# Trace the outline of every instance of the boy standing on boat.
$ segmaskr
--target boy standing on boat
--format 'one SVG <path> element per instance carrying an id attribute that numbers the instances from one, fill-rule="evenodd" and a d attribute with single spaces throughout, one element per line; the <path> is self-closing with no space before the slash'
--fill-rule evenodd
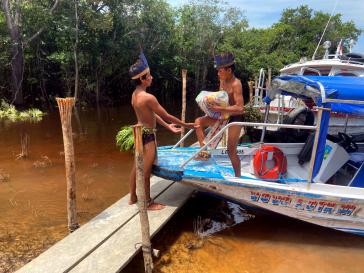
<path id="1" fill-rule="evenodd" d="M 243 112 L 244 104 L 241 81 L 234 76 L 235 64 L 233 53 L 223 53 L 214 57 L 215 65 L 220 83 L 219 90 L 223 90 L 227 92 L 229 97 L 229 106 L 225 107 L 215 105 L 211 105 L 210 109 L 213 111 L 220 112 L 223 114 L 229 114 L 230 116 L 228 123 L 235 122 L 239 122 L 243 121 Z M 239 157 L 237 154 L 237 146 L 240 138 L 241 126 L 233 126 L 228 129 L 227 151 L 233 167 L 236 177 L 241 177 L 241 166 Z M 196 118 L 195 123 L 196 135 L 201 146 L 203 146 L 205 137 L 204 132 L 204 128 L 214 125 L 219 120 L 207 116 Z"/>
<path id="2" fill-rule="evenodd" d="M 137 117 L 138 123 L 144 125 L 142 137 L 143 145 L 144 176 L 145 182 L 144 184 L 146 197 L 148 201 L 148 210 L 155 210 L 164 209 L 164 205 L 153 202 L 150 195 L 150 178 L 152 166 L 156 158 L 156 122 L 167 128 L 174 133 L 180 133 L 181 131 L 175 124 L 186 127 L 193 128 L 194 124 L 185 123 L 170 114 L 162 107 L 154 96 L 146 92 L 146 89 L 151 86 L 153 78 L 150 73 L 150 70 L 146 59 L 142 51 L 138 61 L 129 68 L 129 73 L 136 86 L 136 87 L 133 93 L 131 102 Z M 136 175 L 135 164 L 133 167 L 130 177 L 130 196 L 129 205 L 133 204 L 137 202 L 136 187 Z M 174 123 L 174 124 L 167 124 L 164 120 Z"/>

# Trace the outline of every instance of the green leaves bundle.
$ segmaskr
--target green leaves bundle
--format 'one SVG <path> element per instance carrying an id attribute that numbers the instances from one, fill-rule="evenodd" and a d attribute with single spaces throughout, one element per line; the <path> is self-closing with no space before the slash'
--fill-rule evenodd
<path id="1" fill-rule="evenodd" d="M 129 151 L 134 149 L 134 145 L 133 130 L 131 125 L 126 125 L 128 126 L 123 126 L 117 134 L 116 137 L 116 146 L 119 147 L 120 151 Z"/>

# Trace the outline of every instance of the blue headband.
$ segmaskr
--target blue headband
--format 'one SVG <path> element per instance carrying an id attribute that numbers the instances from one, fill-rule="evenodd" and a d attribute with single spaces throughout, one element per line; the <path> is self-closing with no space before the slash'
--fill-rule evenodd
<path id="1" fill-rule="evenodd" d="M 234 64 L 235 63 L 234 59 L 234 55 L 231 53 L 221 53 L 223 54 L 215 55 L 214 58 L 214 67 L 218 69 L 218 68 L 227 67 L 228 67 Z"/>
<path id="2" fill-rule="evenodd" d="M 141 77 L 145 75 L 150 71 L 148 63 L 146 58 L 142 50 L 139 56 L 139 59 L 131 66 L 129 70 L 129 74 L 132 79 L 136 79 Z"/>

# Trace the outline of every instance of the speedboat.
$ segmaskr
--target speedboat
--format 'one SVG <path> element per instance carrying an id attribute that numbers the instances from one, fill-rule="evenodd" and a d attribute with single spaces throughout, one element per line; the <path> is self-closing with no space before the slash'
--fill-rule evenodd
<path id="1" fill-rule="evenodd" d="M 264 100 L 266 104 L 264 122 L 234 122 L 225 126 L 202 147 L 179 147 L 179 144 L 191 134 L 193 130 L 189 131 L 175 146 L 158 147 L 158 161 L 153 167 L 153 173 L 158 176 L 196 187 L 197 189 L 215 194 L 249 207 L 263 209 L 322 226 L 359 235 L 364 235 L 364 143 L 355 142 L 353 137 L 342 132 L 337 136 L 328 135 L 328 126 L 332 112 L 364 117 L 364 78 L 356 77 L 295 76 L 287 75 L 274 78 Z M 312 133 L 305 143 L 268 143 L 264 142 L 266 129 L 262 130 L 261 140 L 253 143 L 243 143 L 238 146 L 238 153 L 241 163 L 241 176 L 236 178 L 225 147 L 209 148 L 209 143 L 221 137 L 229 127 L 238 125 L 244 127 L 272 127 L 299 130 L 307 130 Z M 277 95 L 288 96 L 304 99 L 311 99 L 316 103 L 317 121 L 315 125 L 303 125 L 268 123 L 268 117 L 271 103 Z M 196 156 L 203 150 L 208 150 L 210 157 L 205 161 L 196 160 Z"/>
<path id="2" fill-rule="evenodd" d="M 314 55 L 310 61 L 304 57 L 298 62 L 286 66 L 280 70 L 280 76 L 291 75 L 316 76 L 343 77 L 364 77 L 364 54 L 353 53 L 351 49 L 353 44 L 353 40 L 350 44 L 350 51 L 347 53 L 343 53 L 342 39 L 338 44 L 335 54 L 329 54 L 331 45 L 331 41 L 327 41 L 322 45 L 325 49 L 324 56 L 320 59 L 316 59 Z M 313 108 L 314 102 L 310 99 L 300 99 L 290 96 L 282 96 L 278 95 L 270 104 L 270 122 L 286 123 L 296 119 L 299 115 L 301 120 L 307 113 L 317 119 L 317 111 Z M 332 112 L 329 126 L 332 133 L 340 131 L 344 126 L 348 132 L 354 133 L 359 131 L 364 124 L 364 120 L 355 115 Z M 254 98 L 254 105 L 261 108 L 262 113 L 264 110 L 264 104 L 262 100 L 264 91 L 265 77 L 265 73 L 262 68 L 260 71 Z M 306 110 L 309 109 L 312 113 Z"/>

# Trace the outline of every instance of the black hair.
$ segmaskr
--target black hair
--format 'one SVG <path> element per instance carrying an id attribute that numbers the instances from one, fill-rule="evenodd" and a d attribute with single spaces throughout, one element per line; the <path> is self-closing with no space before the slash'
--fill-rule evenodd
<path id="1" fill-rule="evenodd" d="M 230 65 L 232 66 L 224 67 L 225 71 L 226 70 L 230 68 L 232 72 L 233 75 L 235 72 L 235 68 L 236 70 L 235 64 Z"/>

